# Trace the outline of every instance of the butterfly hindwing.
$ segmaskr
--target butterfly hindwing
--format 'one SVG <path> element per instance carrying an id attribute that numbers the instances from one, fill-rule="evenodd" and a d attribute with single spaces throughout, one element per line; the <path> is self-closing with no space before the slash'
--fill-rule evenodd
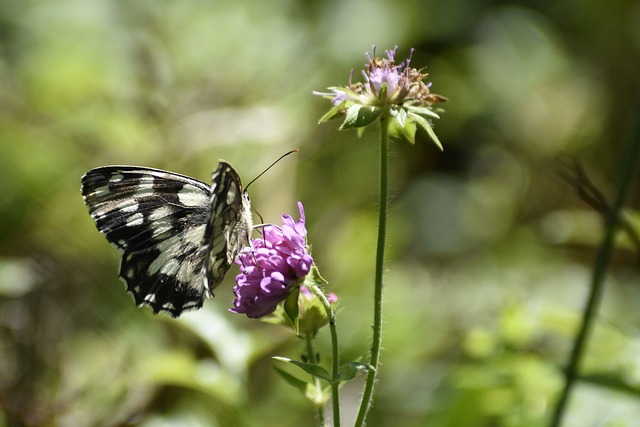
<path id="1" fill-rule="evenodd" d="M 233 261 L 227 258 L 227 236 L 231 234 L 238 221 L 243 198 L 241 194 L 241 181 L 233 168 L 224 161 L 213 174 L 212 186 L 186 176 L 156 169 L 130 166 L 109 166 L 91 170 L 82 178 L 82 194 L 96 225 L 108 240 L 123 251 L 120 272 L 137 305 L 145 304 L 151 306 L 154 312 L 166 311 L 176 318 L 182 311 L 201 307 L 206 293 L 219 284 Z M 205 262 L 218 267 L 214 270 L 205 267 Z M 240 199 L 233 193 L 237 188 Z"/>
<path id="2" fill-rule="evenodd" d="M 203 239 L 203 244 L 209 244 L 208 256 L 205 261 L 205 267 L 208 273 L 208 290 L 212 291 L 220 283 L 233 262 L 235 255 L 231 256 L 237 243 L 230 241 L 230 237 L 239 222 L 241 212 L 243 196 L 241 180 L 237 173 L 230 164 L 221 161 L 219 167 L 212 173 L 211 202 L 211 213 Z"/>

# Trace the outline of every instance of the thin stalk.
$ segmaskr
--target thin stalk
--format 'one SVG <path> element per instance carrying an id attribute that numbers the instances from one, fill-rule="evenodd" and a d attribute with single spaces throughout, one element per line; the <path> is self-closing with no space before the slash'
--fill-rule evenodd
<path id="1" fill-rule="evenodd" d="M 633 170 L 640 152 L 640 118 L 638 116 L 635 133 L 631 137 L 624 153 L 620 178 L 614 203 L 606 217 L 604 238 L 598 250 L 593 269 L 590 294 L 567 366 L 565 373 L 565 384 L 555 409 L 550 427 L 559 427 L 563 419 L 571 392 L 578 377 L 578 371 L 581 360 L 584 355 L 587 342 L 591 334 L 604 289 L 604 281 L 607 269 L 612 257 L 615 244 L 615 237 L 618 227 L 620 213 L 632 180 Z"/>
<path id="2" fill-rule="evenodd" d="M 320 288 L 314 285 L 306 285 L 311 290 L 321 303 L 329 319 L 329 326 L 331 338 L 332 350 L 332 380 L 331 384 L 332 394 L 332 405 L 333 423 L 334 427 L 340 427 L 341 422 L 340 417 L 340 407 L 339 388 L 340 384 L 339 377 L 339 368 L 340 364 L 339 353 L 338 339 L 335 314 L 328 300 Z"/>
<path id="3" fill-rule="evenodd" d="M 304 337 L 306 345 L 306 350 L 308 363 L 317 364 L 319 359 L 316 357 L 316 353 L 313 346 L 313 337 L 307 334 Z M 322 427 L 326 427 L 326 420 L 324 412 L 324 405 L 317 406 L 317 411 L 318 425 Z M 321 391 L 322 386 L 319 378 L 314 376 L 313 379 L 314 385 L 318 392 L 322 392 Z"/>
<path id="4" fill-rule="evenodd" d="M 368 372 L 357 418 L 354 426 L 359 427 L 363 426 L 372 401 L 373 390 L 377 377 L 380 355 L 382 336 L 382 303 L 384 258 L 386 237 L 386 228 L 388 205 L 388 154 L 389 120 L 383 112 L 380 122 L 380 187 L 378 236 L 376 258 L 374 293 L 374 311 L 372 344 L 370 352 L 370 368 Z"/>

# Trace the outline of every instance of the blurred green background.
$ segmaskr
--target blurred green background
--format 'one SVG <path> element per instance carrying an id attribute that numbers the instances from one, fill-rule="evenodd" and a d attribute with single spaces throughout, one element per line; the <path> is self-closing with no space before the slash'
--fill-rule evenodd
<path id="1" fill-rule="evenodd" d="M 412 66 L 427 66 L 433 91 L 451 98 L 435 128 L 446 150 L 440 153 L 423 133 L 416 144 L 391 144 L 392 198 L 386 281 L 383 365 L 368 426 L 545 426 L 562 384 L 562 372 L 586 299 L 595 249 L 602 236 L 602 219 L 561 176 L 575 176 L 569 165 L 578 160 L 595 186 L 611 201 L 624 145 L 638 111 L 634 100 L 640 89 L 640 3 L 633 1 L 501 2 L 398 0 L 293 1 L 161 1 L 1 0 L 0 13 L 0 426 L 313 426 L 314 410 L 307 401 L 273 372 L 271 355 L 298 357 L 304 346 L 285 329 L 229 313 L 235 268 L 203 309 L 176 320 L 136 308 L 117 277 L 119 255 L 96 229 L 79 195 L 80 176 L 90 168 L 110 164 L 132 164 L 168 169 L 207 181 L 219 158 L 230 160 L 247 182 L 287 149 L 300 148 L 251 187 L 252 202 L 267 222 L 279 222 L 282 212 L 296 214 L 295 201 L 304 202 L 314 257 L 331 290 L 341 297 L 338 325 L 344 361 L 366 356 L 369 344 L 377 214 L 377 133 L 337 132 L 337 123 L 315 124 L 330 104 L 310 92 L 348 83 L 351 68 L 356 81 L 372 44 L 381 52 L 398 44 L 400 61 L 414 47 Z M 619 242 L 602 309 L 564 426 L 634 426 L 640 418 L 640 283 L 637 248 L 623 238 Z M 343 387 L 344 425 L 351 425 L 362 386 L 361 377 Z M 627 202 L 629 219 L 636 224 L 640 197 L 637 186 Z M 329 348 L 325 331 L 319 338 L 318 348 L 327 363 Z"/>

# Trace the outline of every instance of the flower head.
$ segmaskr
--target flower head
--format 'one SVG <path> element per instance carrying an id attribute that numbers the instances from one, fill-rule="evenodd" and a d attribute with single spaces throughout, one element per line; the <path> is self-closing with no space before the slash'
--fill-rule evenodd
<path id="1" fill-rule="evenodd" d="M 305 216 L 302 203 L 298 202 L 300 218 L 296 223 L 290 215 L 282 215 L 283 223 L 282 227 L 272 226 L 264 226 L 262 238 L 252 240 L 251 246 L 243 248 L 235 262 L 240 265 L 240 273 L 236 278 L 237 285 L 232 289 L 236 297 L 230 311 L 241 314 L 245 314 L 251 318 L 258 318 L 272 313 L 280 302 L 286 299 L 292 289 L 300 284 L 309 272 L 313 263 L 313 259 L 307 251 L 306 240 Z"/>
<path id="2" fill-rule="evenodd" d="M 330 93 L 318 92 L 313 93 L 330 99 L 334 107 L 319 120 L 321 122 L 344 117 L 344 121 L 340 129 L 363 128 L 377 120 L 382 114 L 392 116 L 392 135 L 405 137 L 413 144 L 415 137 L 416 125 L 424 128 L 437 145 L 442 148 L 431 127 L 430 119 L 440 118 L 437 113 L 444 110 L 433 108 L 434 104 L 447 101 L 445 97 L 430 92 L 430 83 L 426 84 L 423 80 L 428 76 L 422 69 L 415 69 L 410 66 L 412 52 L 406 61 L 397 64 L 395 58 L 398 47 L 386 51 L 386 58 L 375 57 L 375 47 L 372 56 L 367 53 L 368 64 L 362 72 L 365 82 L 350 83 L 347 87 L 329 87 Z"/>

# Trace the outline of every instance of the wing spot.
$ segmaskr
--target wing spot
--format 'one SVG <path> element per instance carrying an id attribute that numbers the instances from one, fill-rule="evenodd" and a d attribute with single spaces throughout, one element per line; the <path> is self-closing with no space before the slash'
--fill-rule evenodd
<path id="1" fill-rule="evenodd" d="M 154 210 L 149 216 L 149 220 L 154 221 L 170 216 L 172 213 L 172 209 L 168 206 L 163 206 Z"/>
<path id="2" fill-rule="evenodd" d="M 137 203 L 133 203 L 129 205 L 122 207 L 121 210 L 124 213 L 131 213 L 136 212 L 139 208 L 139 204 Z"/>
<path id="3" fill-rule="evenodd" d="M 228 205 L 233 205 L 237 197 L 238 188 L 235 182 L 232 181 L 229 186 L 226 196 L 226 200 Z"/>
<path id="4" fill-rule="evenodd" d="M 144 217 L 142 213 L 136 213 L 127 219 L 126 224 L 128 227 L 138 226 L 142 225 L 144 221 Z"/>
<path id="5" fill-rule="evenodd" d="M 120 173 L 116 173 L 111 177 L 110 182 L 113 183 L 117 183 L 123 180 L 125 176 Z"/>
<path id="6" fill-rule="evenodd" d="M 169 224 L 157 224 L 153 229 L 152 238 L 154 238 L 172 229 L 172 226 Z"/>
<path id="7" fill-rule="evenodd" d="M 198 305 L 198 301 L 191 301 L 184 304 L 183 303 L 182 309 L 184 310 L 188 310 L 194 307 L 197 307 Z"/>
<path id="8" fill-rule="evenodd" d="M 97 197 L 105 195 L 110 193 L 111 192 L 108 186 L 105 185 L 105 186 L 98 187 L 94 189 L 92 195 L 91 193 L 91 197 Z"/>
<path id="9" fill-rule="evenodd" d="M 185 206 L 193 207 L 206 206 L 209 202 L 209 197 L 205 194 L 201 192 L 196 192 L 186 187 L 177 192 L 179 202 Z"/>

